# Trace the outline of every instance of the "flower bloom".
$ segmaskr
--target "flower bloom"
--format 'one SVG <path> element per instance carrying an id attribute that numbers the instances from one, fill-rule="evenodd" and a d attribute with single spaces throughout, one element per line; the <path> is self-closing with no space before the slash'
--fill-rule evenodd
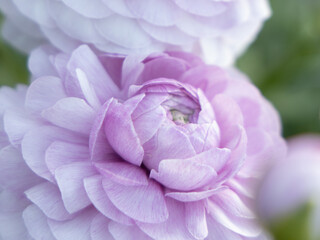
<path id="1" fill-rule="evenodd" d="M 34 239 L 86 239 L 90 240 L 105 239 L 172 239 L 176 240 L 199 239 L 262 239 L 264 235 L 256 224 L 250 205 L 252 201 L 252 185 L 260 175 L 265 165 L 283 151 L 283 141 L 280 135 L 280 126 L 277 113 L 252 84 L 236 72 L 229 73 L 217 67 L 205 65 L 200 59 L 190 54 L 175 52 L 155 54 L 145 57 L 129 56 L 125 58 L 105 54 L 95 55 L 88 46 L 82 45 L 70 55 L 56 52 L 48 48 L 41 48 L 32 53 L 29 64 L 34 80 L 29 88 L 20 86 L 15 90 L 3 87 L 0 94 L 3 123 L 2 139 L 3 147 L 0 157 L 0 183 L 3 189 L 1 196 L 0 234 L 28 234 Z M 14 224 L 19 231 L 8 232 L 8 224 Z M 9 239 L 27 239 L 18 235 Z"/>
<path id="2" fill-rule="evenodd" d="M 80 0 L 31 0 L 27 1 L 19 0 L 0 0 L 0 7 L 7 18 L 4 28 L 4 34 L 8 41 L 24 51 L 28 51 L 35 46 L 48 40 L 59 49 L 69 53 L 81 44 L 85 43 L 105 52 L 124 54 L 145 53 L 168 50 L 181 50 L 198 54 L 208 62 L 223 65 L 231 64 L 236 57 L 252 42 L 259 31 L 263 23 L 270 15 L 270 8 L 267 0 L 213 0 L 202 0 L 195 2 L 191 0 Z"/>
<path id="3" fill-rule="evenodd" d="M 320 156 L 320 135 L 303 135 L 289 140 L 288 149 L 288 157 L 283 161 L 277 163 L 263 181 L 262 186 L 259 192 L 258 204 L 260 216 L 267 222 L 277 221 L 283 217 L 287 217 L 290 213 L 294 213 L 307 204 L 311 203 L 313 208 L 312 210 L 310 232 L 314 237 L 314 239 L 318 239 L 320 235 Z"/>

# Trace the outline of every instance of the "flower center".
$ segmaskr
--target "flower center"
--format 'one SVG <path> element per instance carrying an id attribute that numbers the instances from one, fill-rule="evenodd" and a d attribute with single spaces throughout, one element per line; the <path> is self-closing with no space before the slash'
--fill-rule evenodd
<path id="1" fill-rule="evenodd" d="M 170 111 L 172 118 L 173 121 L 178 124 L 184 124 L 189 123 L 189 115 L 183 113 L 175 109 L 171 109 Z"/>

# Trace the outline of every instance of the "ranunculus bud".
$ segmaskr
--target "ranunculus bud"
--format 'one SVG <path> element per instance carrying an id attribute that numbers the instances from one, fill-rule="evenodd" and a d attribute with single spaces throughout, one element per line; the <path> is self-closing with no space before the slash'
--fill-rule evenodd
<path id="1" fill-rule="evenodd" d="M 27 51 L 47 40 L 60 49 L 69 53 L 81 44 L 85 43 L 95 48 L 106 52 L 119 54 L 148 53 L 167 50 L 182 50 L 200 55 L 209 63 L 214 63 L 220 65 L 229 65 L 255 38 L 263 23 L 270 15 L 268 0 L 238 0 L 234 1 L 216 0 L 120 0 L 31 0 L 0 0 L 0 7 L 7 19 L 4 26 L 4 35 L 9 42 L 21 49 Z"/>
<path id="2" fill-rule="evenodd" d="M 289 141 L 288 157 L 274 166 L 264 180 L 259 192 L 258 205 L 259 214 L 264 221 L 273 228 L 273 226 L 282 225 L 286 226 L 290 223 L 299 223 L 299 225 L 290 228 L 290 234 L 281 232 L 282 236 L 300 236 L 298 231 L 302 231 L 301 228 L 307 225 L 308 229 L 306 235 L 302 236 L 305 239 L 319 239 L 320 235 L 320 145 L 320 136 L 316 135 L 305 135 L 294 138 Z M 302 211 L 306 212 L 302 215 L 296 215 Z M 289 229 L 277 229 L 277 231 L 284 231 Z M 308 238 L 307 234 L 312 237 Z M 308 205 L 310 208 L 308 211 Z"/>
<path id="3" fill-rule="evenodd" d="M 83 239 L 87 240 L 106 239 L 172 239 L 176 240 L 223 239 L 262 239 L 264 235 L 252 211 L 252 185 L 256 182 L 266 166 L 279 157 L 285 148 L 280 133 L 280 124 L 277 113 L 254 86 L 239 74 L 204 64 L 200 59 L 187 53 L 177 52 L 153 54 L 147 57 L 129 56 L 125 58 L 106 54 L 95 55 L 88 46 L 81 46 L 69 55 L 46 48 L 39 49 L 32 53 L 29 64 L 34 79 L 29 88 L 19 86 L 16 90 L 2 88 L 0 95 L 1 107 L 0 112 L 4 127 L 1 135 L 5 147 L 0 152 L 0 180 L 2 204 L 0 216 L 0 234 L 19 240 L 24 239 L 21 235 L 30 236 L 35 240 L 46 239 Z M 8 224 L 19 227 L 21 234 L 6 231 Z M 20 203 L 11 210 L 10 204 L 13 200 Z"/>

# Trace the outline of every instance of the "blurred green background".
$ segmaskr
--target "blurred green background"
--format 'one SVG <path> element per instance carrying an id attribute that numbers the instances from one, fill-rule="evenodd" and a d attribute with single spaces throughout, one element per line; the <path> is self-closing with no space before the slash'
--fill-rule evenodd
<path id="1" fill-rule="evenodd" d="M 305 132 L 320 132 L 320 122 L 319 118 L 320 102 L 320 0 L 291 0 L 290 2 L 279 0 L 271 0 L 271 4 L 273 9 L 273 16 L 265 25 L 261 33 L 256 41 L 238 61 L 237 66 L 248 75 L 280 112 L 283 122 L 283 130 L 286 137 Z M 28 73 L 26 69 L 26 57 L 19 54 L 16 51 L 9 47 L 0 38 L 0 85 L 8 85 L 12 86 L 20 82 L 26 83 L 28 78 Z"/>

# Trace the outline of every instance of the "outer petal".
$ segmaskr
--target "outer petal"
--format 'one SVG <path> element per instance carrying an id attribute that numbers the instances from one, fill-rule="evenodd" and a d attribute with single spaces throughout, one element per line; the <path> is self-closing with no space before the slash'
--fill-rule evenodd
<path id="1" fill-rule="evenodd" d="M 52 106 L 59 100 L 63 98 L 67 97 L 62 81 L 62 80 L 56 77 L 41 77 L 33 82 L 30 86 L 27 93 L 25 105 L 27 109 L 33 112 L 39 112 L 47 108 Z"/>
<path id="2" fill-rule="evenodd" d="M 50 126 L 45 126 L 43 127 L 39 127 L 28 132 L 24 137 L 22 143 L 22 151 L 23 157 L 30 168 L 38 175 L 50 181 L 54 181 L 52 176 L 47 167 L 44 160 L 45 158 L 45 152 L 52 142 L 59 140 L 66 139 L 70 142 L 79 143 L 83 143 L 87 140 L 83 137 L 65 130 L 58 128 Z"/>
<path id="3" fill-rule="evenodd" d="M 87 178 L 84 179 L 84 185 L 87 193 L 92 203 L 97 209 L 98 211 L 108 218 L 119 223 L 127 225 L 131 225 L 133 224 L 133 220 L 124 214 L 114 206 L 112 202 L 109 199 L 103 188 L 102 183 L 102 178 L 100 175 L 97 175 Z"/>
<path id="4" fill-rule="evenodd" d="M 69 240 L 73 239 L 86 240 L 91 240 L 90 231 L 90 229 L 91 223 L 97 214 L 96 210 L 91 208 L 85 210 L 71 220 L 67 221 L 60 221 L 48 220 L 49 226 L 54 236 L 57 240 Z"/>
<path id="5" fill-rule="evenodd" d="M 25 192 L 27 198 L 31 200 L 36 206 L 40 208 L 43 213 L 48 217 L 52 219 L 58 220 L 58 221 L 70 219 L 72 216 L 66 210 L 63 204 L 60 191 L 59 190 L 54 184 L 48 182 L 44 182 L 29 189 Z"/>
<path id="6" fill-rule="evenodd" d="M 41 211 L 41 210 L 34 205 L 31 205 L 25 209 L 23 213 L 23 219 L 26 226 L 30 235 L 35 239 L 36 239 L 56 240 L 55 239 L 50 230 L 47 222 L 47 218 Z"/>
<path id="7" fill-rule="evenodd" d="M 58 101 L 55 105 L 50 108 L 46 109 L 42 112 L 42 117 L 57 126 L 80 133 L 84 134 L 89 135 L 95 115 L 95 111 L 82 99 L 77 98 L 73 98 L 65 98 Z"/>
<path id="8" fill-rule="evenodd" d="M 103 215 L 101 214 L 97 214 L 91 223 L 90 232 L 91 240 L 113 240 L 113 238 L 111 234 L 108 229 L 109 220 Z"/>
<path id="9" fill-rule="evenodd" d="M 154 239 L 178 240 L 194 240 L 194 237 L 192 237 L 185 225 L 185 214 L 184 203 L 180 203 L 172 199 L 167 198 L 166 201 L 169 213 L 169 218 L 165 222 L 157 224 L 143 223 L 139 222 L 137 223 L 140 229 Z"/>
<path id="10" fill-rule="evenodd" d="M 83 163 L 74 163 L 67 165 L 61 167 L 56 170 L 55 175 L 56 180 L 62 195 L 63 202 L 68 212 L 74 213 L 92 204 L 88 197 L 84 188 L 83 181 L 84 178 L 95 175 L 97 173 L 93 166 L 89 163 Z"/>
<path id="11" fill-rule="evenodd" d="M 45 161 L 51 173 L 54 174 L 56 169 L 64 165 L 66 165 L 75 162 L 82 162 L 89 161 L 89 151 L 88 147 L 82 144 L 70 143 L 62 141 L 55 141 L 48 147 L 45 153 Z"/>
<path id="12" fill-rule="evenodd" d="M 142 222 L 155 223 L 163 222 L 167 220 L 168 216 L 168 212 L 164 198 L 164 194 L 159 184 L 151 180 L 147 186 L 127 186 L 121 185 L 104 178 L 103 181 L 103 187 L 112 203 L 122 212 L 134 219 Z"/>
<path id="13" fill-rule="evenodd" d="M 135 239 L 144 240 L 150 240 L 153 238 L 151 238 L 144 233 L 136 226 L 127 226 L 119 224 L 115 222 L 110 222 L 109 225 L 109 230 L 113 237 L 117 240 L 137 240 Z"/>
<path id="14" fill-rule="evenodd" d="M 194 236 L 196 240 L 197 239 L 201 240 L 206 238 L 208 234 L 208 229 L 206 219 L 206 210 L 203 202 L 202 201 L 199 201 L 191 203 L 186 203 L 185 207 L 186 211 L 186 225 L 188 229 L 192 236 Z"/>
<path id="15" fill-rule="evenodd" d="M 26 165 L 21 155 L 18 150 L 11 146 L 8 146 L 0 150 L 0 183 L 1 187 L 6 188 L 17 191 L 23 191 L 32 186 L 40 182 L 40 178 L 37 177 Z"/>

